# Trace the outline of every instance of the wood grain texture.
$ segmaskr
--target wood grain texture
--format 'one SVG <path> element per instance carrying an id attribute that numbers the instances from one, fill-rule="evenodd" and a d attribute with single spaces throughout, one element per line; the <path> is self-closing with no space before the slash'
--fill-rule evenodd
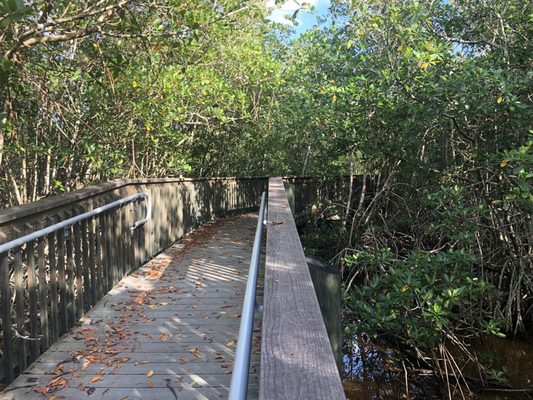
<path id="1" fill-rule="evenodd" d="M 1 295 L 0 299 L 1 303 L 0 308 L 0 314 L 3 324 L 3 331 L 2 335 L 4 343 L 11 343 L 12 339 L 12 334 L 11 295 L 9 267 L 9 262 L 7 254 L 0 254 L 0 281 Z M 9 382 L 13 379 L 13 369 L 14 359 L 12 346 L 8 346 L 4 349 L 3 360 L 3 369 L 4 379 Z"/>
<path id="2" fill-rule="evenodd" d="M 48 321 L 48 290 L 47 275 L 45 257 L 45 237 L 38 240 L 37 248 L 38 260 L 38 275 L 39 283 L 38 287 L 39 295 L 39 312 L 41 332 L 42 337 L 41 342 L 41 351 L 44 351 L 49 346 L 50 328 Z"/>
<path id="3" fill-rule="evenodd" d="M 29 300 L 29 322 L 30 328 L 29 332 L 31 337 L 33 338 L 30 342 L 30 362 L 34 361 L 40 354 L 39 341 L 35 339 L 39 338 L 38 326 L 38 310 L 37 275 L 35 261 L 35 250 L 34 243 L 33 242 L 26 244 L 27 260 L 27 288 Z"/>
<path id="4" fill-rule="evenodd" d="M 22 257 L 22 249 L 16 248 L 14 256 L 14 273 L 15 295 L 15 304 L 16 328 L 19 336 L 26 336 L 25 323 L 25 295 L 24 275 Z M 20 369 L 25 369 L 27 365 L 28 344 L 26 340 L 20 340 L 20 344 L 18 350 L 18 361 Z"/>
<path id="5" fill-rule="evenodd" d="M 260 399 L 307 399 L 345 399 L 344 391 L 331 348 L 296 227 L 291 213 L 281 178 L 270 178 L 269 186 L 268 217 L 265 278 L 260 381 Z"/>

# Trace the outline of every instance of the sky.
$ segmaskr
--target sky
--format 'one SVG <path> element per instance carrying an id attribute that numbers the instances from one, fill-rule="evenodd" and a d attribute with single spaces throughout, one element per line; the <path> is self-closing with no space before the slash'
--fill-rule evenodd
<path id="1" fill-rule="evenodd" d="M 286 15 L 290 16 L 300 7 L 299 4 L 308 3 L 310 6 L 314 6 L 314 12 L 299 11 L 297 18 L 298 24 L 293 27 L 295 31 L 293 37 L 298 37 L 304 32 L 312 28 L 317 22 L 317 17 L 323 17 L 328 14 L 328 9 L 330 4 L 330 0 L 288 0 L 284 3 L 276 8 L 275 4 L 275 0 L 267 0 L 266 3 L 267 7 L 274 9 L 270 14 L 269 19 L 275 22 L 282 23 L 286 25 L 292 25 L 290 21 L 285 18 Z"/>

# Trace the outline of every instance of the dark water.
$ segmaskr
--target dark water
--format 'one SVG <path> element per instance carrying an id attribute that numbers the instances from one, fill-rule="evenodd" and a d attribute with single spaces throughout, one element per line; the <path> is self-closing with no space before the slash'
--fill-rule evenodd
<path id="1" fill-rule="evenodd" d="M 405 372 L 396 351 L 381 345 L 376 345 L 359 338 L 352 346 L 345 346 L 344 353 L 343 378 L 345 391 L 348 399 L 367 400 L 410 399 L 414 400 L 446 398 L 446 388 L 440 387 L 432 377 L 421 373 L 414 378 L 411 374 L 408 387 L 405 383 Z M 503 339 L 492 337 L 487 339 L 484 343 L 471 346 L 481 358 L 491 362 L 491 367 L 498 371 L 504 371 L 498 376 L 505 377 L 506 382 L 497 390 L 485 390 L 479 385 L 472 384 L 471 388 L 474 392 L 470 399 L 493 400 L 528 400 L 533 398 L 533 341 Z M 476 376 L 475 371 L 465 368 L 465 375 Z M 514 392 L 516 388 L 525 389 L 532 389 L 532 392 Z"/>

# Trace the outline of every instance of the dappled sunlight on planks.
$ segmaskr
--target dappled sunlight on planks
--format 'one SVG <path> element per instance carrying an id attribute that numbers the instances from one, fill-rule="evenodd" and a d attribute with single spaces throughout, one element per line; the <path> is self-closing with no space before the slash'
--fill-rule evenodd
<path id="1" fill-rule="evenodd" d="M 255 218 L 251 214 L 207 224 L 158 255 L 121 281 L 81 320 L 81 324 L 52 346 L 10 386 L 10 393 L 26 399 L 44 399 L 43 395 L 69 399 L 86 399 L 88 395 L 97 399 L 148 399 L 227 398 L 248 268 L 248 261 L 251 254 Z M 259 363 L 260 327 L 255 327 L 249 398 L 257 397 Z"/>

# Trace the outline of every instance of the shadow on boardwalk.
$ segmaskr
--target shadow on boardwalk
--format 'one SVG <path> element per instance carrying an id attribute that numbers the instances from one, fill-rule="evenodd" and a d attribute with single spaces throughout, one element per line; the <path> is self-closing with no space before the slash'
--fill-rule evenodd
<path id="1" fill-rule="evenodd" d="M 247 214 L 218 221 L 205 225 L 154 258 L 122 281 L 111 291 L 85 316 L 80 325 L 53 345 L 0 395 L 0 399 L 107 399 L 112 400 L 218 399 L 228 397 L 235 346 L 237 338 L 256 221 L 256 215 Z M 257 398 L 259 366 L 260 327 L 255 324 L 249 398 Z"/>

